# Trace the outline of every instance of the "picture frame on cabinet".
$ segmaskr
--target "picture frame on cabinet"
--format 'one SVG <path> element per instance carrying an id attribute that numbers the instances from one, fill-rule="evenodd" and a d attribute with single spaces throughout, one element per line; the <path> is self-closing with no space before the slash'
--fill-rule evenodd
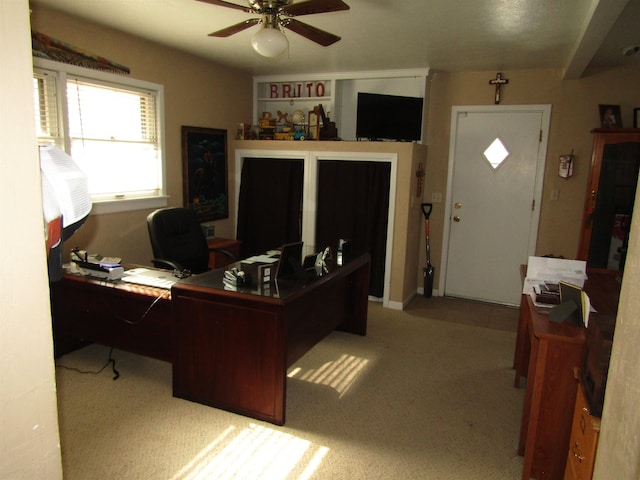
<path id="1" fill-rule="evenodd" d="M 636 128 L 640 128 L 640 108 L 634 108 L 634 120 L 633 127 Z"/>
<path id="2" fill-rule="evenodd" d="M 219 129 L 187 126 L 182 126 L 183 200 L 183 206 L 194 209 L 200 222 L 229 218 L 228 202 L 227 131 L 223 129 Z"/>
<path id="3" fill-rule="evenodd" d="M 607 105 L 599 104 L 600 120 L 600 126 L 603 128 L 622 128 L 622 124 L 621 115 L 620 105 Z"/>

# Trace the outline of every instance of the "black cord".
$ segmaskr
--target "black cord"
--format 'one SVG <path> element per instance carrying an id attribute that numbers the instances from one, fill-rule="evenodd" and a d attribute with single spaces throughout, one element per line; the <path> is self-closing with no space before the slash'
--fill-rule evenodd
<path id="1" fill-rule="evenodd" d="M 82 374 L 87 374 L 98 375 L 101 373 L 111 364 L 112 368 L 112 371 L 114 375 L 113 380 L 117 380 L 121 375 L 115 367 L 116 362 L 112 355 L 114 349 L 115 348 L 111 347 L 107 361 L 103 367 L 96 371 L 82 370 L 78 368 L 65 365 L 61 364 L 56 364 L 56 368 L 61 368 L 72 371 L 75 371 Z"/>
<path id="2" fill-rule="evenodd" d="M 113 317 L 127 324 L 132 325 L 136 325 L 142 322 L 147 316 L 151 310 L 161 299 L 165 297 L 171 293 L 171 288 L 166 288 L 163 292 L 154 299 L 144 313 L 140 317 L 139 319 L 134 320 L 130 320 L 118 314 L 113 313 Z M 106 297 L 106 291 L 100 289 L 100 300 L 103 305 L 108 309 L 109 302 Z M 114 282 L 102 279 L 101 286 L 105 286 L 107 285 L 112 286 L 115 284 L 120 283 L 120 281 Z M 153 287 L 159 289 L 162 287 Z"/>
<path id="3" fill-rule="evenodd" d="M 112 356 L 112 354 L 114 347 L 111 347 L 108 359 L 104 366 L 97 371 L 86 371 L 73 367 L 60 364 L 56 364 L 57 367 L 77 372 L 83 374 L 90 374 L 97 375 L 103 372 L 107 366 L 111 364 L 111 367 L 114 375 L 113 380 L 116 380 L 121 376 L 115 366 L 115 360 Z M 136 325 L 142 322 L 157 303 L 166 296 L 171 293 L 171 289 L 166 289 L 162 294 L 156 297 L 138 320 L 133 321 L 118 315 L 114 315 L 114 317 L 130 325 Z M 102 291 L 100 297 L 102 302 L 107 303 Z M 110 284 L 112 283 L 104 280 L 105 279 L 100 279 L 104 285 Z"/>
<path id="4" fill-rule="evenodd" d="M 163 298 L 167 295 L 171 293 L 171 289 L 166 289 L 161 295 L 157 296 L 142 315 L 137 321 L 132 321 L 127 319 L 123 317 L 117 316 L 119 318 L 124 322 L 128 324 L 135 325 L 142 322 L 146 317 L 153 307 Z"/>

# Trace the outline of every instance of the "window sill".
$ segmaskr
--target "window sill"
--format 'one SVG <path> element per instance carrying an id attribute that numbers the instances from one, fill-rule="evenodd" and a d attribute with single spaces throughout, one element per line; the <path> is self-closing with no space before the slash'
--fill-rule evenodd
<path id="1" fill-rule="evenodd" d="M 159 197 L 152 197 L 129 199 L 124 200 L 96 201 L 92 203 L 91 215 L 96 215 L 123 212 L 138 210 L 161 208 L 168 206 L 168 196 L 161 196 Z"/>

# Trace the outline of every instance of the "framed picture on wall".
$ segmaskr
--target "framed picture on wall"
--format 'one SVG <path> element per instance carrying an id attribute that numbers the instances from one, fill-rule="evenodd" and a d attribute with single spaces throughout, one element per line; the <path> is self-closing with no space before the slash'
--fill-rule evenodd
<path id="1" fill-rule="evenodd" d="M 640 128 L 640 108 L 635 108 L 634 111 L 634 123 L 633 127 L 636 128 Z"/>
<path id="2" fill-rule="evenodd" d="M 600 118 L 601 128 L 622 128 L 621 111 L 619 105 L 603 105 L 599 105 Z"/>
<path id="3" fill-rule="evenodd" d="M 227 130 L 198 127 L 182 126 L 183 194 L 183 200 L 184 206 L 195 210 L 201 222 L 227 218 L 229 215 L 228 204 Z"/>

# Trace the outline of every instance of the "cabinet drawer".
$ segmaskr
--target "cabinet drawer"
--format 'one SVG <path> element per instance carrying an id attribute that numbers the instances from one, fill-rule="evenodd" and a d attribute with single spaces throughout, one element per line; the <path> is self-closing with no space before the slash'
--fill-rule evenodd
<path id="1" fill-rule="evenodd" d="M 564 480 L 588 480 L 592 478 L 600 426 L 600 418 L 590 415 L 589 408 L 580 385 L 577 391 L 576 402 L 573 419 L 571 436 L 565 472 Z"/>

